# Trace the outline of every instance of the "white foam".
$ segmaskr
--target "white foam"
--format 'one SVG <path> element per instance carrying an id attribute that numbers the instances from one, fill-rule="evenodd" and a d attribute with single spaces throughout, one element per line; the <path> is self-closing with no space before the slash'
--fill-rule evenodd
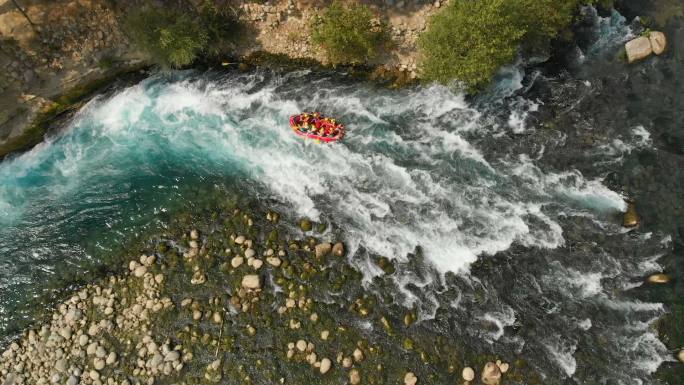
<path id="1" fill-rule="evenodd" d="M 551 337 L 547 342 L 543 344 L 551 356 L 568 377 L 572 377 L 576 371 L 577 367 L 577 363 L 574 357 L 574 354 L 577 348 L 576 344 L 568 341 L 561 340 L 560 337 Z"/>
<path id="2" fill-rule="evenodd" d="M 643 125 L 638 125 L 632 129 L 633 135 L 637 138 L 636 145 L 642 147 L 648 146 L 652 143 L 651 139 L 650 132 L 647 131 Z"/>
<path id="3" fill-rule="evenodd" d="M 587 331 L 588 330 L 592 327 L 592 323 L 591 319 L 587 318 L 578 322 L 578 326 L 583 330 Z"/>
<path id="4" fill-rule="evenodd" d="M 484 337 L 487 342 L 491 344 L 500 339 L 504 334 L 505 330 L 504 328 L 514 325 L 516 319 L 515 316 L 515 312 L 509 306 L 499 311 L 487 312 L 478 318 L 481 320 L 496 326 L 496 330 L 490 332 L 488 331 Z"/>

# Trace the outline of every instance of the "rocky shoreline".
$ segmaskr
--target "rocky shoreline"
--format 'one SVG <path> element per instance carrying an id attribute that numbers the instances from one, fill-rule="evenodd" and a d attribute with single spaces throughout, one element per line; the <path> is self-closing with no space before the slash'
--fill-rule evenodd
<path id="1" fill-rule="evenodd" d="M 239 209 L 204 223 L 185 223 L 176 235 L 152 239 L 142 255 L 130 261 L 124 273 L 106 277 L 69 294 L 42 323 L 27 331 L 0 355 L 0 385 L 27 384 L 208 384 L 240 379 L 244 383 L 338 383 L 363 384 L 402 383 L 409 385 L 444 381 L 468 383 L 478 377 L 487 385 L 499 385 L 504 372 L 514 384 L 521 380 L 524 370 L 500 361 L 490 362 L 487 356 L 470 356 L 436 335 L 426 338 L 410 310 L 406 310 L 402 321 L 395 321 L 401 316 L 384 313 L 381 299 L 363 291 L 359 274 L 347 263 L 345 245 L 327 242 L 337 238 L 323 225 L 301 220 L 299 240 L 282 236 L 291 226 L 280 224 L 280 215 L 270 210 L 262 221 Z"/>

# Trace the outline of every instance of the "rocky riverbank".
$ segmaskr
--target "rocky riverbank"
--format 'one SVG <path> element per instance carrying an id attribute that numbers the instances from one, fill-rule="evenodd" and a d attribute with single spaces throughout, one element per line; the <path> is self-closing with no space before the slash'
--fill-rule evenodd
<path id="1" fill-rule="evenodd" d="M 109 276 L 70 293 L 42 323 L 29 330 L 2 353 L 0 360 L 0 383 L 4 385 L 25 384 L 211 384 L 236 378 L 245 383 L 317 383 L 324 384 L 437 383 L 473 381 L 477 375 L 487 385 L 499 384 L 504 372 L 510 383 L 518 383 L 523 377 L 524 369 L 497 360 L 493 357 L 464 352 L 438 335 L 431 335 L 417 322 L 415 313 L 408 309 L 398 312 L 395 306 L 363 290 L 360 273 L 347 264 L 345 247 L 326 226 L 302 220 L 298 231 L 280 221 L 279 213 L 268 211 L 262 220 L 236 208 L 232 213 L 215 215 L 211 220 L 178 223 L 178 232 L 151 239 L 140 256 L 131 260 L 122 274 Z M 297 237 L 283 236 L 288 232 L 299 233 Z"/>

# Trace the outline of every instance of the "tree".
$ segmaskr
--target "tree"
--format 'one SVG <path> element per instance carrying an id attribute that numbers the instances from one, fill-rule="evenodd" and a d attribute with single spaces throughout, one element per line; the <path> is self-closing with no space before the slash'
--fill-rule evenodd
<path id="1" fill-rule="evenodd" d="M 578 3 L 577 0 L 470 0 L 468 1 L 452 1 L 429 21 L 428 29 L 420 36 L 419 43 L 423 59 L 421 65 L 423 78 L 429 81 L 437 81 L 443 83 L 458 81 L 464 84 L 468 90 L 474 91 L 486 85 L 501 66 L 512 63 L 520 47 L 532 50 L 547 46 L 560 30 L 567 27 L 571 21 Z"/>
<path id="2" fill-rule="evenodd" d="M 152 7 L 146 7 L 137 12 L 130 15 L 126 23 L 128 34 L 135 44 L 141 49 L 146 52 L 159 64 L 164 68 L 179 68 L 190 64 L 196 59 L 198 55 L 206 49 L 209 39 L 208 34 L 202 23 L 198 22 L 198 18 L 185 12 L 181 12 L 174 9 L 160 9 Z"/>
<path id="3" fill-rule="evenodd" d="M 387 35 L 382 25 L 374 24 L 372 11 L 366 6 L 354 4 L 346 6 L 340 0 L 335 0 L 321 15 L 314 20 L 314 28 L 312 32 L 312 40 L 326 51 L 328 58 L 333 64 L 350 63 L 360 63 L 375 57 L 379 48 L 387 41 Z"/>

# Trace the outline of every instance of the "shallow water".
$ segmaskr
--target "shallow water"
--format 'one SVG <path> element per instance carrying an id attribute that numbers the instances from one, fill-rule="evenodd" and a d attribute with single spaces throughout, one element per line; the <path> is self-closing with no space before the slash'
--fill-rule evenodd
<path id="1" fill-rule="evenodd" d="M 598 113 L 592 122 L 575 116 L 575 107 L 586 100 L 596 100 L 604 91 L 597 79 L 604 67 L 586 68 L 611 55 L 633 32 L 617 14 L 614 19 L 596 19 L 595 36 L 577 59 L 574 73 L 555 76 L 521 72 L 514 68 L 503 72 L 495 87 L 478 100 L 469 100 L 442 87 L 420 87 L 395 91 L 351 80 L 345 74 L 265 71 L 230 74 L 187 72 L 153 76 L 139 84 L 92 100 L 61 133 L 29 152 L 0 163 L 0 336 L 11 336 L 33 318 L 28 301 L 63 281 L 112 262 L 119 246 L 143 232 L 162 228 L 174 214 L 217 190 L 226 195 L 249 196 L 294 216 L 333 222 L 344 231 L 352 262 L 364 273 L 369 290 L 394 297 L 396 304 L 417 309 L 426 326 L 460 342 L 467 351 L 500 355 L 511 361 L 520 358 L 544 376 L 544 383 L 593 384 L 651 384 L 656 367 L 671 357 L 650 326 L 664 311 L 662 304 L 637 301 L 627 292 L 640 284 L 644 275 L 659 270 L 657 259 L 672 249 L 668 232 L 625 231 L 619 226 L 627 195 L 612 185 L 611 172 L 630 162 L 632 154 L 654 148 L 648 119 L 622 119 L 616 128 L 615 114 Z M 287 116 L 303 110 L 319 110 L 343 120 L 349 128 L 344 142 L 328 145 L 302 141 L 287 127 Z M 373 260 L 382 255 L 398 261 L 398 273 L 384 278 Z M 540 126 L 550 120 L 559 126 Z"/>

